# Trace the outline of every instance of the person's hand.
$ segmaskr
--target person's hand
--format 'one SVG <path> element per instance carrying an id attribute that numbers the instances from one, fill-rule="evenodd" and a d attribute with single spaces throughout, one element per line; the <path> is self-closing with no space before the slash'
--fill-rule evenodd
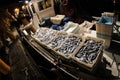
<path id="1" fill-rule="evenodd" d="M 20 30 L 24 30 L 24 28 L 20 28 Z"/>
<path id="2" fill-rule="evenodd" d="M 24 30 L 23 25 L 21 25 L 19 29 L 22 30 Z"/>

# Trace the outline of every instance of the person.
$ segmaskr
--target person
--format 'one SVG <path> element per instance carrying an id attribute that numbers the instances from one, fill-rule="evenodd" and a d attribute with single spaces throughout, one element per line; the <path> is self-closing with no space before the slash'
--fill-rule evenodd
<path id="1" fill-rule="evenodd" d="M 18 35 L 15 35 L 13 31 L 10 29 L 11 23 L 11 22 L 15 20 L 13 16 L 10 14 L 12 13 L 8 13 L 10 12 L 6 9 L 7 10 L 0 10 L 1 14 L 0 12 L 0 36 L 2 43 L 6 46 L 10 45 L 8 43 L 8 42 L 16 40 L 17 36 Z"/>
<path id="2" fill-rule="evenodd" d="M 10 23 L 14 20 L 15 20 L 13 16 L 12 17 L 11 13 L 9 13 L 8 9 L 0 9 L 0 72 L 5 75 L 9 74 L 10 70 L 11 72 L 11 67 L 5 62 L 1 56 L 2 54 L 6 52 L 6 47 L 9 48 L 7 47 L 11 44 L 9 44 L 10 40 L 12 41 L 16 40 L 16 37 L 13 32 L 10 28 L 11 24 Z"/>
<path id="3" fill-rule="evenodd" d="M 28 15 L 23 13 L 24 12 L 20 12 L 18 19 L 18 21 L 21 26 L 20 25 L 20 30 L 26 30 L 28 34 L 31 34 L 31 32 L 35 33 L 36 31 L 36 30 L 32 22 L 32 18 Z"/>

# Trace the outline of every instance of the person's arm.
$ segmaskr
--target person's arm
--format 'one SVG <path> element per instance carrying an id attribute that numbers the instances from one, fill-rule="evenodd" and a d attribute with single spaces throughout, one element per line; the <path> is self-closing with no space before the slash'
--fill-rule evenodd
<path id="1" fill-rule="evenodd" d="M 25 25 L 23 29 L 27 29 L 27 28 L 31 27 L 32 23 L 31 21 L 29 24 Z"/>
<path id="2" fill-rule="evenodd" d="M 12 31 L 9 29 L 7 29 L 6 32 L 7 35 L 10 39 L 15 40 L 16 38 L 16 37 L 13 32 L 14 31 Z"/>

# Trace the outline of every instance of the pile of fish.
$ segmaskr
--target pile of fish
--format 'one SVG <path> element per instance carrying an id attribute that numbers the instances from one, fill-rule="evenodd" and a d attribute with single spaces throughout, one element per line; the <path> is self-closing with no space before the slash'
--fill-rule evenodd
<path id="1" fill-rule="evenodd" d="M 82 40 L 82 38 L 79 38 L 75 36 L 71 36 L 73 37 L 69 37 L 64 43 L 65 44 L 63 44 L 56 50 L 59 52 L 63 54 L 68 55 L 74 52 L 75 49 L 81 44 Z"/>
<path id="2" fill-rule="evenodd" d="M 89 40 L 86 40 L 84 44 L 80 49 L 79 52 L 74 56 L 76 57 L 80 60 L 86 63 L 88 63 L 92 64 L 93 62 L 94 61 L 101 50 L 100 51 L 102 44 L 103 46 L 103 41 L 96 41 L 91 39 L 87 39 Z"/>
<path id="3" fill-rule="evenodd" d="M 57 37 L 56 31 L 51 31 L 51 33 L 50 31 L 48 35 L 45 35 L 47 36 L 40 40 L 42 41 L 40 42 L 47 43 L 52 40 L 56 35 Z"/>
<path id="4" fill-rule="evenodd" d="M 57 47 L 61 45 L 61 43 L 65 41 L 67 37 L 67 34 L 57 34 L 59 35 L 55 37 L 57 38 L 55 38 L 47 45 L 53 48 Z"/>
<path id="5" fill-rule="evenodd" d="M 37 31 L 36 32 L 33 36 L 35 38 L 37 38 L 41 40 L 42 38 L 46 37 L 46 36 L 49 32 L 50 30 L 46 28 L 41 28 Z"/>

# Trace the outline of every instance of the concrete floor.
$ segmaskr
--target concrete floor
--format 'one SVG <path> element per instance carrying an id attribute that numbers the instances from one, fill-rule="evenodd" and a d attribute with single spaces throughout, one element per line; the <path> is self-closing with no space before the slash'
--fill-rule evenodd
<path id="1" fill-rule="evenodd" d="M 120 44 L 115 42 L 111 42 L 111 45 L 108 49 L 104 50 L 103 57 L 106 58 L 106 61 L 109 61 L 107 62 L 111 64 L 106 67 L 106 68 L 110 70 L 113 76 L 116 76 L 120 78 L 120 70 L 119 66 L 120 62 Z"/>

